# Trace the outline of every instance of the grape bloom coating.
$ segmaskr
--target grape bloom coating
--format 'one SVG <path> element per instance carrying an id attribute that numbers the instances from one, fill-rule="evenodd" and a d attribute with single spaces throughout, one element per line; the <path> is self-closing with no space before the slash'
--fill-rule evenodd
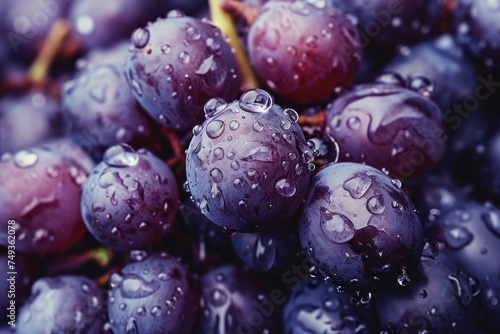
<path id="1" fill-rule="evenodd" d="M 292 109 L 284 109 L 273 103 L 272 97 L 265 90 L 255 89 L 245 92 L 238 100 L 228 103 L 221 99 L 210 99 L 205 106 L 206 121 L 192 129 L 194 134 L 187 151 L 186 163 L 187 177 L 186 190 L 190 191 L 194 202 L 204 215 L 218 225 L 230 230 L 252 232 L 261 227 L 273 226 L 287 220 L 296 213 L 304 198 L 314 164 L 312 164 L 313 150 L 307 143 L 298 123 L 298 114 Z"/>

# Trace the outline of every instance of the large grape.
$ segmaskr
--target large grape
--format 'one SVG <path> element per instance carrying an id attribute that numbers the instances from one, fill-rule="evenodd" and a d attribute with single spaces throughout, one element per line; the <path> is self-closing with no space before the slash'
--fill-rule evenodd
<path id="1" fill-rule="evenodd" d="M 265 228 L 286 221 L 296 213 L 304 198 L 311 174 L 313 151 L 307 144 L 301 129 L 296 122 L 298 117 L 293 109 L 284 109 L 273 103 L 271 96 L 265 91 L 257 89 L 245 92 L 239 100 L 228 103 L 221 99 L 212 99 L 205 104 L 206 121 L 193 129 L 194 136 L 190 143 L 186 156 L 187 183 L 196 204 L 207 217 L 218 225 L 231 229 L 250 232 L 255 231 L 261 226 Z"/>

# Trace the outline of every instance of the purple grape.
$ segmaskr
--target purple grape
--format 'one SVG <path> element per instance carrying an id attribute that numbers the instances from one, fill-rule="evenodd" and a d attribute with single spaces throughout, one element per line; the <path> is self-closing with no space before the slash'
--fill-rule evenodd
<path id="1" fill-rule="evenodd" d="M 206 121 L 193 129 L 194 136 L 189 145 L 186 158 L 187 184 L 196 205 L 208 218 L 216 224 L 230 230 L 251 232 L 263 228 L 275 226 L 290 219 L 298 210 L 305 195 L 311 174 L 313 151 L 306 142 L 300 127 L 296 122 L 299 116 L 293 109 L 284 109 L 273 103 L 271 96 L 264 90 L 256 89 L 245 92 L 238 100 L 228 103 L 221 99 L 211 99 L 205 106 Z"/>
<path id="2" fill-rule="evenodd" d="M 127 83 L 124 73 L 124 65 L 108 64 L 85 68 L 72 80 L 65 83 L 63 93 L 63 104 L 66 132 L 73 137 L 78 144 L 87 152 L 93 155 L 96 160 L 100 160 L 105 150 L 115 144 L 126 143 L 138 149 L 143 147 L 154 146 L 155 138 L 159 138 L 159 127 L 140 106 L 134 97 Z"/>
<path id="3" fill-rule="evenodd" d="M 398 46 L 414 44 L 415 42 L 427 39 L 433 35 L 438 29 L 439 24 L 446 10 L 446 1 L 424 0 L 400 0 L 396 1 L 380 0 L 333 0 L 333 3 L 340 8 L 345 14 L 349 14 L 356 23 L 359 33 L 362 47 L 366 48 L 386 50 L 395 50 Z"/>
<path id="4" fill-rule="evenodd" d="M 497 32 L 500 27 L 500 4 L 496 1 L 472 0 L 458 0 L 453 14 L 454 31 L 457 42 L 467 49 L 476 58 L 481 62 L 484 68 L 495 69 L 500 69 L 500 64 L 498 58 L 500 55 L 500 47 L 499 49 L 500 38 Z"/>
<path id="5" fill-rule="evenodd" d="M 460 101 L 473 94 L 477 84 L 476 73 L 476 68 L 470 61 L 462 48 L 453 40 L 453 36 L 449 34 L 444 34 L 416 45 L 392 59 L 384 68 L 381 72 L 397 72 L 408 80 L 418 77 L 424 77 L 432 81 L 433 89 L 430 96 L 443 110 L 452 109 L 454 103 Z"/>
<path id="6" fill-rule="evenodd" d="M 421 87 L 421 93 L 406 88 L 393 83 L 397 77 L 391 76 L 385 76 L 379 79 L 390 83 L 380 83 L 360 85 L 342 95 L 327 107 L 327 119 L 326 132 L 334 138 L 338 144 L 340 149 L 339 161 L 364 163 L 380 169 L 386 169 L 394 177 L 401 179 L 406 179 L 414 177 L 427 171 L 439 161 L 445 149 L 447 138 L 442 119 L 442 113 L 439 107 L 425 95 L 428 93 L 428 85 Z"/>
<path id="7" fill-rule="evenodd" d="M 89 50 L 111 44 L 130 35 L 133 30 L 160 16 L 164 16 L 167 12 L 167 8 L 164 1 L 149 0 L 140 1 L 130 0 L 109 0 L 104 2 L 97 0 L 73 0 L 70 5 L 68 15 L 74 36 L 82 43 L 84 49 Z"/>
<path id="8" fill-rule="evenodd" d="M 108 307 L 108 314 L 113 333 L 153 333 L 176 334 L 191 333 L 198 315 L 199 294 L 198 283 L 183 263 L 166 253 L 157 253 L 127 264 L 118 272 L 111 275 Z"/>
<path id="9" fill-rule="evenodd" d="M 38 144 L 43 141 L 57 137 L 61 134 L 61 109 L 59 101 L 47 94 L 39 93 L 27 93 L 19 95 L 9 95 L 0 100 L 0 154 L 6 152 L 15 152 Z"/>
<path id="10" fill-rule="evenodd" d="M 195 332 L 200 334 L 211 333 L 219 334 L 230 333 L 277 333 L 281 309 L 280 305 L 273 302 L 275 296 L 271 297 L 269 288 L 263 279 L 251 271 L 242 269 L 233 265 L 227 264 L 213 268 L 201 278 L 202 294 L 200 305 L 200 315 L 197 328 Z M 281 302 L 284 296 L 281 296 L 277 299 Z"/>
<path id="11" fill-rule="evenodd" d="M 325 333 L 337 333 L 362 334 L 375 333 L 375 324 L 377 323 L 370 307 L 366 309 L 361 306 L 357 306 L 352 303 L 351 298 L 348 293 L 338 292 L 336 286 L 322 281 L 316 278 L 306 278 L 300 282 L 286 302 L 283 312 L 283 333 L 290 334 L 312 333 L 316 334 Z"/>
<path id="12" fill-rule="evenodd" d="M 302 255 L 297 225 L 296 221 L 290 221 L 274 229 L 267 231 L 261 231 L 253 233 L 236 233 L 230 240 L 239 258 L 249 267 L 258 271 L 280 274 L 302 259 Z"/>
<path id="13" fill-rule="evenodd" d="M 477 282 L 453 263 L 452 259 L 440 252 L 436 248 L 428 252 L 424 251 L 421 261 L 410 285 L 406 287 L 399 287 L 380 292 L 377 296 L 377 313 L 383 330 L 388 334 L 403 333 L 475 333 L 474 319 L 476 312 L 475 296 L 479 288 Z"/>
<path id="14" fill-rule="evenodd" d="M 2 228 L 0 232 L 0 244 L 7 247 L 7 223 L 10 219 L 15 221 L 16 239 L 16 252 L 23 253 L 41 255 L 54 252 L 59 253 L 64 251 L 81 238 L 85 231 L 85 227 L 82 221 L 80 207 L 81 188 L 87 177 L 87 173 L 79 163 L 47 146 L 40 145 L 16 152 L 15 154 L 4 153 L 0 159 L 0 179 L 2 183 L 0 190 L 0 223 Z"/>
<path id="15" fill-rule="evenodd" d="M 467 273 L 478 280 L 480 287 L 479 298 L 481 310 L 487 315 L 485 320 L 490 329 L 494 327 L 496 331 L 500 330 L 500 320 L 498 316 L 500 309 L 500 283 L 498 255 L 500 251 L 500 208 L 490 203 L 483 204 L 470 200 L 455 209 L 446 213 L 433 223 L 426 227 L 426 232 L 428 236 L 439 241 L 443 251 Z"/>
<path id="16" fill-rule="evenodd" d="M 269 91 L 289 100 L 301 103 L 313 103 L 326 101 L 334 95 L 336 89 L 349 86 L 353 83 L 361 57 L 360 48 L 357 32 L 353 24 L 348 20 L 334 7 L 324 1 L 270 1 L 262 6 L 261 11 L 249 29 L 247 41 L 248 56 L 253 67 L 258 75 Z"/>
<path id="17" fill-rule="evenodd" d="M 19 317 L 17 323 L 17 333 L 57 333 L 100 334 L 105 321 L 105 294 L 95 282 L 84 276 L 73 276 L 65 275 L 61 276 L 40 278 L 34 283 L 30 297 L 19 311 Z"/>
<path id="18" fill-rule="evenodd" d="M 235 99 L 239 88 L 239 79 L 236 59 L 230 47 L 219 29 L 206 21 L 186 16 L 178 11 L 171 11 L 167 18 L 162 18 L 150 23 L 145 27 L 136 29 L 131 37 L 132 42 L 127 65 L 127 77 L 135 97 L 148 113 L 159 123 L 179 131 L 187 130 L 203 119 L 203 106 L 210 98 L 217 97 L 229 100 Z"/>
<path id="19" fill-rule="evenodd" d="M 111 147 L 105 152 L 103 160 L 94 169 L 83 186 L 81 205 L 82 215 L 85 223 L 90 232 L 96 239 L 107 247 L 120 251 L 145 248 L 159 242 L 172 228 L 178 209 L 179 196 L 177 183 L 174 175 L 168 166 L 161 160 L 148 151 L 144 150 L 135 151 L 130 145 L 120 144 Z"/>
<path id="20" fill-rule="evenodd" d="M 417 264 L 424 244 L 423 228 L 413 204 L 401 187 L 401 182 L 372 167 L 357 163 L 338 163 L 327 165 L 318 171 L 312 180 L 299 220 L 299 234 L 301 243 L 318 272 L 348 291 L 353 292 L 359 291 L 363 293 L 397 284 L 404 285 L 408 283 Z"/>

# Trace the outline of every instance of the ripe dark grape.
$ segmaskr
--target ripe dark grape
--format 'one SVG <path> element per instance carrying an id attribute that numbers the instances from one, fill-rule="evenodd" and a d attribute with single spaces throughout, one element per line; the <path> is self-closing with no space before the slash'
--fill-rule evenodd
<path id="1" fill-rule="evenodd" d="M 279 326 L 279 319 L 281 311 L 280 304 L 276 304 L 273 300 L 283 303 L 286 297 L 282 292 L 278 298 L 274 294 L 271 301 L 270 291 L 266 283 L 252 271 L 245 270 L 233 265 L 223 265 L 214 268 L 206 273 L 201 279 L 202 295 L 200 302 L 200 315 L 196 332 L 200 334 L 211 333 L 221 334 L 226 333 L 277 333 Z"/>
<path id="2" fill-rule="evenodd" d="M 4 153 L 0 160 L 0 178 L 2 182 L 0 189 L 0 223 L 2 227 L 0 234 L 0 244 L 7 247 L 7 220 L 16 220 L 16 252 L 40 255 L 64 251 L 81 238 L 85 231 L 85 227 L 82 221 L 80 207 L 81 188 L 87 177 L 87 173 L 79 163 L 47 146 L 40 145 L 16 152 L 15 154 Z"/>
<path id="3" fill-rule="evenodd" d="M 447 9 L 447 5 L 446 1 L 423 0 L 402 0 L 398 1 L 376 0 L 364 1 L 366 0 L 333 0 L 333 3 L 340 8 L 346 14 L 351 15 L 353 20 L 356 24 L 358 29 L 362 46 L 367 48 L 386 49 L 394 50 L 399 46 L 412 44 L 418 41 L 428 38 L 437 31 L 440 20 Z"/>
<path id="4" fill-rule="evenodd" d="M 43 1 L 21 0 L 8 0 L 3 2 L 5 3 L 5 21 L 2 20 L 2 24 L 5 24 L 6 35 L 2 35 L 9 41 L 7 45 L 16 59 L 23 59 L 30 61 L 35 57 L 50 30 L 53 23 L 57 20 L 65 17 L 69 0 L 47 0 Z"/>
<path id="5" fill-rule="evenodd" d="M 500 41 L 500 37 L 497 32 L 500 27 L 500 4 L 496 1 L 468 0 L 458 0 L 453 14 L 454 24 L 454 29 L 457 42 L 459 43 L 481 62 L 484 68 L 495 69 L 500 69 L 500 63 L 497 58 L 500 56 L 500 50 L 499 45 Z"/>
<path id="6" fill-rule="evenodd" d="M 260 226 L 264 228 L 274 226 L 286 221 L 296 213 L 304 198 L 311 174 L 313 151 L 306 142 L 300 127 L 296 122 L 299 116 L 293 109 L 284 109 L 273 103 L 271 96 L 264 90 L 257 89 L 245 92 L 238 100 L 228 103 L 221 99 L 211 99 L 205 106 L 206 121 L 193 129 L 194 136 L 190 142 L 186 157 L 187 185 L 198 208 L 214 223 L 232 230 L 249 232 L 256 231 Z"/>
<path id="7" fill-rule="evenodd" d="M 481 309 L 486 315 L 485 320 L 489 329 L 494 327 L 496 331 L 500 330 L 500 320 L 498 316 L 500 309 L 500 284 L 498 255 L 500 251 L 500 209 L 491 203 L 481 204 L 470 200 L 455 209 L 445 214 L 433 223 L 426 227 L 426 232 L 429 237 L 434 238 L 440 242 L 444 252 L 467 273 L 478 281 L 480 287 L 479 298 Z"/>
<path id="8" fill-rule="evenodd" d="M 91 153 L 96 160 L 101 160 L 104 151 L 115 144 L 126 143 L 136 148 L 153 146 L 159 136 L 159 127 L 139 105 L 127 83 L 124 73 L 124 65 L 107 64 L 85 68 L 72 80 L 65 83 L 63 94 L 63 112 L 66 130 L 85 151 Z"/>
<path id="9" fill-rule="evenodd" d="M 327 119 L 326 132 L 332 136 L 338 143 L 340 151 L 339 161 L 347 161 L 365 163 L 374 167 L 388 170 L 391 175 L 400 179 L 406 179 L 414 177 L 427 171 L 439 161 L 445 149 L 447 139 L 440 108 L 427 97 L 428 85 L 421 86 L 421 93 L 399 85 L 394 82 L 397 77 L 384 76 L 380 78 L 384 83 L 366 84 L 360 85 L 345 93 L 327 107 L 326 115 Z"/>
<path id="10" fill-rule="evenodd" d="M 283 312 L 283 333 L 291 334 L 308 333 L 357 333 L 361 334 L 376 333 L 373 324 L 376 324 L 374 317 L 369 311 L 361 306 L 355 306 L 351 301 L 351 297 L 346 293 L 338 292 L 335 285 L 324 282 L 317 278 L 306 278 L 300 282 L 286 302 Z"/>
<path id="11" fill-rule="evenodd" d="M 302 255 L 301 248 L 296 221 L 290 221 L 274 229 L 267 231 L 261 231 L 253 233 L 237 233 L 231 237 L 232 245 L 240 259 L 250 268 L 260 271 L 281 274 L 295 263 L 300 262 Z"/>
<path id="12" fill-rule="evenodd" d="M 130 51 L 127 66 L 127 76 L 136 98 L 148 113 L 159 123 L 180 131 L 186 130 L 202 120 L 203 116 L 202 107 L 209 99 L 214 97 L 230 100 L 236 98 L 239 86 L 238 70 L 235 57 L 229 45 L 218 28 L 212 25 L 207 21 L 186 16 L 178 11 L 171 11 L 167 18 L 162 18 L 150 23 L 145 27 L 136 29 L 132 35 L 132 47 Z"/>
<path id="13" fill-rule="evenodd" d="M 406 285 L 410 279 L 420 257 L 424 242 L 423 228 L 413 204 L 402 188 L 399 180 L 393 179 L 375 168 L 360 163 L 337 163 L 328 165 L 319 170 L 312 180 L 309 191 L 301 211 L 299 222 L 299 234 L 301 243 L 317 271 L 348 291 L 354 292 L 358 291 L 365 292 L 397 284 Z"/>
<path id="14" fill-rule="evenodd" d="M 39 93 L 28 93 L 17 96 L 10 95 L 3 98 L 0 102 L 0 154 L 6 152 L 13 152 L 30 147 L 46 140 L 59 136 L 61 133 L 61 109 L 59 101 L 47 94 Z"/>
<path id="15" fill-rule="evenodd" d="M 470 61 L 464 50 L 456 44 L 451 34 L 445 34 L 438 37 L 428 40 L 416 45 L 395 57 L 384 68 L 381 72 L 396 72 L 403 76 L 407 80 L 417 77 L 424 77 L 430 80 L 433 86 L 433 89 L 430 96 L 443 110 L 452 109 L 454 103 L 462 100 L 468 96 L 473 95 L 477 84 L 476 75 L 476 68 Z"/>
<path id="16" fill-rule="evenodd" d="M 19 317 L 16 322 L 17 328 L 17 333 L 61 333 L 96 334 L 100 333 L 105 321 L 104 313 L 106 305 L 105 294 L 95 282 L 84 276 L 73 276 L 65 275 L 61 276 L 40 278 L 34 283 L 30 297 L 19 311 Z"/>
<path id="17" fill-rule="evenodd" d="M 353 83 L 359 64 L 361 56 L 358 38 L 354 25 L 348 20 L 335 8 L 325 1 L 280 1 L 268 1 L 262 6 L 261 11 L 249 29 L 247 41 L 248 54 L 252 65 L 260 79 L 270 91 L 279 96 L 300 103 L 322 102 L 334 95 L 336 89 L 349 86 Z"/>
<path id="18" fill-rule="evenodd" d="M 377 296 L 377 313 L 383 330 L 388 334 L 399 333 L 474 333 L 476 309 L 474 296 L 477 294 L 479 287 L 476 281 L 454 264 L 451 258 L 435 249 L 428 252 L 424 251 L 421 261 L 410 285 L 406 287 L 399 287 L 381 292 Z"/>
<path id="19" fill-rule="evenodd" d="M 186 266 L 177 259 L 165 253 L 157 253 L 135 262 L 130 262 L 118 272 L 113 274 L 110 279 L 110 288 L 108 306 L 108 314 L 113 333 L 157 333 L 174 334 L 191 333 L 198 315 L 200 293 L 197 281 L 188 270 Z"/>
<path id="20" fill-rule="evenodd" d="M 120 250 L 128 250 L 145 248 L 154 245 L 171 230 L 177 213 L 179 197 L 176 179 L 169 167 L 161 160 L 148 151 L 144 150 L 135 151 L 130 145 L 120 144 L 111 147 L 105 152 L 103 160 L 94 169 L 84 185 L 81 202 L 82 215 L 85 223 L 90 232 L 97 240 L 111 249 Z"/>
<path id="21" fill-rule="evenodd" d="M 87 50 L 108 45 L 128 36 L 137 28 L 158 17 L 166 15 L 167 9 L 165 1 L 147 0 L 138 2 L 134 0 L 109 0 L 104 2 L 97 0 L 73 0 L 68 11 L 68 20 L 70 21 L 73 33 L 83 46 L 83 48 Z"/>

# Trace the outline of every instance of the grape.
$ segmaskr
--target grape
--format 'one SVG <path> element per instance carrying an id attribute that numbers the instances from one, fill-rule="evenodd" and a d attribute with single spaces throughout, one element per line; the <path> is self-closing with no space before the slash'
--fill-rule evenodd
<path id="1" fill-rule="evenodd" d="M 127 77 L 135 97 L 148 113 L 159 123 L 179 131 L 187 130 L 203 119 L 202 106 L 211 98 L 215 97 L 230 100 L 236 98 L 238 87 L 238 71 L 235 57 L 219 29 L 206 21 L 187 16 L 178 11 L 171 11 L 167 18 L 160 18 L 144 27 L 136 29 L 132 35 L 132 47 L 128 57 L 127 70 Z"/>
<path id="2" fill-rule="evenodd" d="M 372 167 L 357 163 L 337 163 L 327 165 L 318 171 L 312 180 L 299 220 L 299 233 L 301 244 L 317 270 L 327 278 L 348 291 L 365 293 L 397 284 L 403 285 L 408 284 L 422 252 L 424 241 L 423 227 L 411 201 L 401 188 L 401 182 Z"/>
<path id="3" fill-rule="evenodd" d="M 430 252 L 424 252 L 422 259 L 414 276 L 413 282 L 407 287 L 400 287 L 384 291 L 379 294 L 377 300 L 377 312 L 382 328 L 388 333 L 469 333 L 474 333 L 474 319 L 476 312 L 474 297 L 479 288 L 476 281 L 458 268 L 447 255 L 440 253 L 436 253 L 437 249 Z"/>
<path id="4" fill-rule="evenodd" d="M 74 79 L 65 83 L 63 94 L 63 112 L 66 130 L 85 151 L 91 153 L 95 160 L 101 160 L 105 150 L 115 144 L 126 143 L 136 148 L 154 146 L 155 138 L 159 138 L 159 126 L 155 123 L 151 119 L 140 106 L 132 94 L 131 90 L 128 86 L 124 72 L 124 65 L 105 64 L 83 69 Z"/>
<path id="5" fill-rule="evenodd" d="M 155 253 L 137 261 L 128 263 L 118 272 L 113 274 L 110 279 L 110 286 L 108 308 L 110 323 L 114 333 L 156 333 L 175 334 L 190 333 L 197 317 L 199 294 L 198 283 L 184 265 L 179 261 L 166 253 Z"/>
<path id="6" fill-rule="evenodd" d="M 15 152 L 32 146 L 49 139 L 55 138 L 61 134 L 61 128 L 62 120 L 60 102 L 49 95 L 40 93 L 28 93 L 17 96 L 10 95 L 3 98 L 0 102 L 0 154 L 6 152 Z"/>
<path id="7" fill-rule="evenodd" d="M 85 223 L 91 234 L 100 242 L 110 248 L 121 251 L 144 248 L 154 245 L 171 230 L 178 210 L 179 195 L 175 177 L 169 167 L 147 150 L 136 151 L 127 144 L 119 144 L 109 148 L 105 153 L 103 160 L 94 169 L 83 186 L 81 205 L 82 215 Z"/>
<path id="8" fill-rule="evenodd" d="M 5 153 L 0 159 L 0 179 L 2 183 L 0 190 L 0 223 L 2 227 L 0 234 L 0 242 L 1 246 L 7 246 L 7 221 L 16 220 L 16 252 L 38 255 L 64 251 L 81 238 L 85 231 L 81 216 L 80 206 L 81 188 L 87 177 L 87 172 L 76 162 L 67 156 L 59 153 L 52 148 L 41 145 L 18 151 L 14 154 Z"/>
<path id="9" fill-rule="evenodd" d="M 233 265 L 222 265 L 214 268 L 206 273 L 201 279 L 202 295 L 200 303 L 201 311 L 196 333 L 215 333 L 219 334 L 228 333 L 275 333 L 279 325 L 278 321 L 281 308 L 269 299 L 269 289 L 263 280 L 250 271 L 242 269 Z"/>
<path id="10" fill-rule="evenodd" d="M 427 97 L 429 85 L 419 86 L 420 93 L 396 84 L 400 77 L 388 76 L 382 76 L 379 83 L 358 85 L 335 100 L 327 108 L 326 114 L 327 120 L 326 133 L 332 136 L 337 141 L 340 151 L 339 161 L 365 163 L 376 168 L 388 170 L 391 175 L 400 179 L 409 179 L 427 171 L 439 161 L 445 149 L 447 139 L 440 108 Z"/>
<path id="11" fill-rule="evenodd" d="M 247 43 L 248 54 L 252 65 L 258 75 L 269 91 L 292 101 L 303 103 L 321 102 L 329 99 L 334 93 L 335 89 L 349 86 L 353 83 L 358 67 L 361 56 L 358 36 L 354 26 L 335 8 L 331 6 L 325 1 L 270 1 L 263 5 L 259 14 L 249 29 Z"/>
<path id="12" fill-rule="evenodd" d="M 326 283 L 316 278 L 307 278 L 301 281 L 288 300 L 283 311 L 283 332 L 288 334 L 311 333 L 356 333 L 363 334 L 374 333 L 375 327 L 372 325 L 376 323 L 373 314 L 360 306 L 355 306 L 351 301 L 350 296 L 346 293 L 338 292 L 335 285 Z"/>
<path id="13" fill-rule="evenodd" d="M 105 296 L 96 283 L 85 276 L 74 276 L 65 275 L 54 277 L 42 277 L 33 284 L 31 296 L 20 310 L 16 333 L 80 333 L 99 334 L 104 323 L 103 311 L 105 313 Z"/>
<path id="14" fill-rule="evenodd" d="M 245 92 L 238 100 L 228 103 L 221 99 L 210 99 L 205 106 L 206 121 L 193 129 L 194 136 L 189 145 L 186 158 L 187 184 L 196 205 L 213 223 L 230 230 L 251 232 L 257 231 L 259 227 L 271 227 L 287 220 L 296 213 L 304 198 L 310 178 L 310 163 L 313 157 L 313 151 L 307 144 L 300 128 L 296 122 L 299 116 L 293 109 L 284 109 L 273 103 L 272 97 L 264 90 L 256 89 Z"/>
<path id="15" fill-rule="evenodd" d="M 70 22 L 74 36 L 82 43 L 84 49 L 89 50 L 108 45 L 130 35 L 134 29 L 145 24 L 150 20 L 154 20 L 159 16 L 164 16 L 167 11 L 165 1 L 147 0 L 138 2 L 134 0 L 109 0 L 104 2 L 97 0 L 73 0 L 70 5 L 68 12 L 68 18 Z"/>
<path id="16" fill-rule="evenodd" d="M 397 56 L 384 67 L 383 72 L 397 72 L 408 80 L 417 77 L 424 77 L 430 80 L 433 86 L 433 89 L 430 96 L 443 110 L 452 109 L 454 103 L 464 99 L 468 96 L 473 94 L 477 84 L 476 79 L 476 69 L 470 61 L 463 49 L 459 47 L 453 39 L 452 34 L 444 34 L 430 40 L 425 41 L 412 47 L 408 53 L 403 53 Z"/>

